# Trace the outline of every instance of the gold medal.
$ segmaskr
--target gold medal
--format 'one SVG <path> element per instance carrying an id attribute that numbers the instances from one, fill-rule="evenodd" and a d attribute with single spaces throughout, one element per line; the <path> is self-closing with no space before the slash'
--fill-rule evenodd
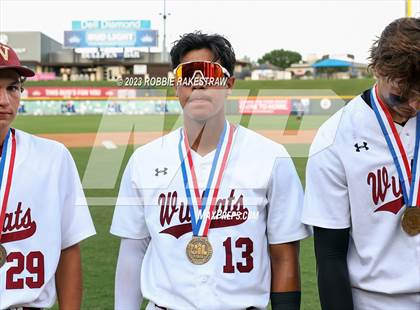
<path id="1" fill-rule="evenodd" d="M 195 264 L 196 265 L 201 265 L 206 263 L 211 259 L 213 251 L 210 242 L 209 242 L 207 237 L 203 237 L 193 236 L 193 238 L 188 243 L 186 248 L 186 252 L 187 256 L 191 263 Z"/>
<path id="2" fill-rule="evenodd" d="M 420 233 L 420 208 L 416 207 L 408 207 L 410 208 L 406 208 L 402 217 L 402 222 L 401 222 L 403 230 L 410 236 L 414 236 Z"/>
<path id="3" fill-rule="evenodd" d="M 0 268 L 2 268 L 6 262 L 7 254 L 6 250 L 0 243 Z"/>

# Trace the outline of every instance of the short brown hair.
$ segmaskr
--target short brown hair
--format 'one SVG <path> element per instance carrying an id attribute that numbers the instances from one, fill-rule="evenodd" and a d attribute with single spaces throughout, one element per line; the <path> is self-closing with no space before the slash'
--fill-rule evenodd
<path id="1" fill-rule="evenodd" d="M 394 21 L 384 29 L 380 37 L 374 43 L 370 51 L 370 61 L 369 68 L 373 70 L 378 77 L 382 77 L 394 82 L 399 86 L 402 96 L 407 97 L 414 95 L 420 95 L 420 18 L 401 18 Z"/>
<path id="2" fill-rule="evenodd" d="M 181 36 L 179 40 L 174 42 L 174 45 L 170 51 L 172 67 L 174 70 L 180 63 L 182 57 L 192 50 L 207 49 L 211 50 L 215 58 L 213 61 L 220 61 L 221 65 L 227 69 L 232 77 L 234 73 L 235 59 L 235 54 L 231 43 L 223 36 L 216 34 L 207 34 L 197 31 L 192 33 L 188 33 Z"/>

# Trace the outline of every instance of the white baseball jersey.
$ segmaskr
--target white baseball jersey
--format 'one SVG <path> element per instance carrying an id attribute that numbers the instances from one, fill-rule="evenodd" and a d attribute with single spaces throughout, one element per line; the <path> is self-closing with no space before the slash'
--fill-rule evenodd
<path id="1" fill-rule="evenodd" d="M 405 207 L 398 175 L 393 159 L 373 110 L 370 105 L 369 92 L 365 92 L 362 96 L 356 97 L 321 126 L 311 147 L 307 168 L 305 201 L 303 215 L 303 222 L 310 225 L 326 228 L 337 229 L 351 228 L 351 235 L 347 261 L 351 284 L 359 297 L 359 290 L 374 293 L 392 294 L 405 294 L 411 300 L 418 300 L 420 306 L 420 235 L 411 238 L 401 228 L 401 218 Z M 406 150 L 408 158 L 412 161 L 414 153 L 416 126 L 416 118 L 412 118 L 403 126 L 396 124 L 399 135 Z M 360 309 L 369 309 L 370 304 L 359 304 Z M 393 309 L 414 309 L 409 307 Z M 381 309 L 389 309 L 389 302 L 387 307 Z M 356 302 L 363 302 L 358 298 Z"/>
<path id="2" fill-rule="evenodd" d="M 129 162 L 124 173 L 110 233 L 125 238 L 139 239 L 152 237 L 143 261 L 141 272 L 141 285 L 143 296 L 160 306 L 176 309 L 243 309 L 250 306 L 262 308 L 268 306 L 271 274 L 268 244 L 284 243 L 302 239 L 310 235 L 310 230 L 300 222 L 303 195 L 301 185 L 292 161 L 283 147 L 243 127 L 237 126 L 231 152 L 219 191 L 214 212 L 222 216 L 211 222 L 208 237 L 213 249 L 213 256 L 205 265 L 194 265 L 187 258 L 186 247 L 192 236 L 191 220 L 180 167 L 181 163 L 178 153 L 180 130 L 175 131 L 136 150 Z M 205 188 L 215 152 L 202 156 L 192 151 L 200 193 Z"/>
<path id="3" fill-rule="evenodd" d="M 38 137 L 16 130 L 17 149 L 12 184 L 1 238 L 1 242 L 7 251 L 7 262 L 0 270 L 0 309 L 22 306 L 46 308 L 54 304 L 56 295 L 55 278 L 56 269 L 59 261 L 61 250 L 69 247 L 94 234 L 95 230 L 91 219 L 75 164 L 68 150 L 62 145 L 56 142 Z"/>

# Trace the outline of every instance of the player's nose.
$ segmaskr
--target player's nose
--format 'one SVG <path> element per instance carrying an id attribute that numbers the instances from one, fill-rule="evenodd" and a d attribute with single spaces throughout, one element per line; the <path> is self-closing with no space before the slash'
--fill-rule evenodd
<path id="1" fill-rule="evenodd" d="M 7 91 L 4 87 L 0 87 L 0 105 L 5 106 L 3 105 L 8 105 L 9 103 L 9 95 Z"/>
<path id="2" fill-rule="evenodd" d="M 192 90 L 201 89 L 206 89 L 206 85 L 203 85 L 197 84 L 192 86 Z"/>

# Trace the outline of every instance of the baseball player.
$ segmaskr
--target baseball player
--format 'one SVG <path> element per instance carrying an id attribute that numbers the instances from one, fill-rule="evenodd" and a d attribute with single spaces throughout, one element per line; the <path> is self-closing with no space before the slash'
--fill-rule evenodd
<path id="1" fill-rule="evenodd" d="M 343 309 L 420 310 L 420 215 L 419 178 L 420 174 L 419 155 L 420 133 L 420 41 L 420 18 L 401 18 L 389 24 L 371 49 L 370 64 L 377 78 L 376 84 L 352 100 L 342 109 L 321 126 L 311 147 L 306 174 L 306 189 L 303 216 L 303 222 L 314 226 L 315 249 L 318 267 L 318 279 L 320 299 L 323 309 Z"/>
<path id="2" fill-rule="evenodd" d="M 231 44 L 223 36 L 198 33 L 184 34 L 171 50 L 172 65 L 174 69 L 176 92 L 183 109 L 184 127 L 137 149 L 130 159 L 123 176 L 110 233 L 122 237 L 116 272 L 115 309 L 138 309 L 143 297 L 149 300 L 148 309 L 246 309 L 265 308 L 271 299 L 273 309 L 299 309 L 300 299 L 298 252 L 298 241 L 311 233 L 300 221 L 302 196 L 302 188 L 291 158 L 283 147 L 246 128 L 228 122 L 225 117 L 224 103 L 234 84 L 233 72 L 235 57 Z"/>
<path id="3" fill-rule="evenodd" d="M 36 309 L 52 307 L 58 294 L 59 309 L 80 309 L 82 290 L 80 251 L 78 242 L 94 234 L 95 230 L 88 210 L 75 164 L 68 150 L 59 143 L 37 137 L 11 127 L 19 106 L 21 93 L 25 77 L 33 76 L 34 72 L 22 66 L 14 50 L 9 46 L 0 44 L 0 134 L 1 146 L 0 175 L 0 247 L 0 309 Z"/>

